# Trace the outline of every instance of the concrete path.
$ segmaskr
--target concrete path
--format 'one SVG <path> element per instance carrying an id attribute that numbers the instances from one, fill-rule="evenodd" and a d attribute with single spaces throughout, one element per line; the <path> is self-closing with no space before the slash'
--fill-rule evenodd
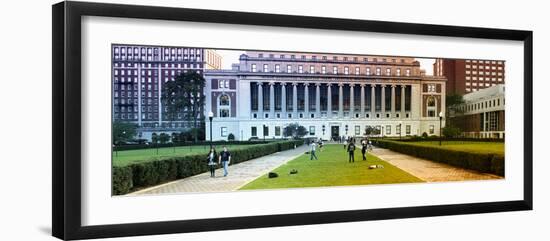
<path id="1" fill-rule="evenodd" d="M 137 195 L 163 194 L 174 193 L 199 192 L 223 192 L 236 190 L 248 183 L 265 174 L 283 164 L 303 154 L 308 150 L 307 146 L 303 145 L 298 148 L 284 151 L 261 157 L 233 165 L 230 165 L 228 169 L 229 175 L 223 178 L 223 168 L 216 169 L 216 178 L 211 178 L 209 172 L 159 185 L 128 194 L 128 196 Z"/>
<path id="2" fill-rule="evenodd" d="M 403 154 L 386 149 L 378 148 L 375 147 L 371 153 L 372 154 L 387 162 L 427 182 L 457 181 L 474 180 L 501 179 L 502 177 L 495 175 L 486 173 L 482 173 L 475 171 L 456 167 L 436 162 Z"/>

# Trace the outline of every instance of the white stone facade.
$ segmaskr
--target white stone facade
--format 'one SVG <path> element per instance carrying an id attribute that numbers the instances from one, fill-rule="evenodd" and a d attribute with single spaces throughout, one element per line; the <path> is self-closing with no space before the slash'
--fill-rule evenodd
<path id="1" fill-rule="evenodd" d="M 445 112 L 445 78 L 441 77 L 425 76 L 413 58 L 359 56 L 330 55 L 330 62 L 320 53 L 317 58 L 313 58 L 313 54 L 303 55 L 295 53 L 248 52 L 232 70 L 210 71 L 205 72 L 206 84 L 205 90 L 206 96 L 205 117 L 211 110 L 214 114 L 212 125 L 212 140 L 227 140 L 229 134 L 233 134 L 236 140 L 247 140 L 251 138 L 266 139 L 274 139 L 283 138 L 283 128 L 289 124 L 298 123 L 306 128 L 308 132 L 306 136 L 328 140 L 335 136 L 364 136 L 366 126 L 378 127 L 381 132 L 380 136 L 410 136 L 426 134 L 431 135 L 439 135 L 440 121 L 438 112 Z M 206 139 L 210 138 L 210 122 L 206 119 Z M 424 99 L 431 100 L 430 108 Z M 282 56 L 294 56 L 289 59 Z M 226 101 L 219 101 L 223 97 Z M 263 132 L 265 125 L 267 132 Z"/>

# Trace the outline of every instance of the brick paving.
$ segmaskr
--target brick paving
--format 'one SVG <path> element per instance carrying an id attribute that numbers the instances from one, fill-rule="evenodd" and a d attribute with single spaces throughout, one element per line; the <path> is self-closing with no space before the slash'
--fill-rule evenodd
<path id="1" fill-rule="evenodd" d="M 303 154 L 308 150 L 307 146 L 303 145 L 294 149 L 284 151 L 261 157 L 233 165 L 229 166 L 228 171 L 229 175 L 223 178 L 223 168 L 216 169 L 216 178 L 211 178 L 209 172 L 148 188 L 132 193 L 128 194 L 129 196 L 136 195 L 148 195 L 178 193 L 209 192 L 223 192 L 236 190 L 258 177 L 266 174 L 270 171 L 291 160 Z"/>
<path id="2" fill-rule="evenodd" d="M 386 149 L 378 148 L 374 148 L 371 154 L 372 154 L 387 162 L 427 182 L 457 181 L 476 180 L 501 179 L 502 177 L 495 175 L 486 173 L 482 173 L 475 171 L 456 167 L 441 163 L 436 162 L 403 154 Z"/>

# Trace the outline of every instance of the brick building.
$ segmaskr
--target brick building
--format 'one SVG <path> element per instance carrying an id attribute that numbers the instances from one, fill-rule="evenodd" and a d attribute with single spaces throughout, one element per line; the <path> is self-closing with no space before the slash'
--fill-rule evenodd
<path id="1" fill-rule="evenodd" d="M 500 84 L 505 84 L 505 62 L 497 60 L 484 60 L 462 59 L 436 59 L 433 72 L 435 76 L 444 76 L 447 78 L 446 91 L 447 95 L 454 94 L 462 95 Z"/>

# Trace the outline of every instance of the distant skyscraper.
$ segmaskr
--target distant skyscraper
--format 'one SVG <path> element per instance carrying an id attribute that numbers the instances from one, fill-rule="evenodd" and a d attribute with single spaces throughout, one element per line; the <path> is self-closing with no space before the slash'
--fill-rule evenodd
<path id="1" fill-rule="evenodd" d="M 194 71 L 203 74 L 205 69 L 221 69 L 221 56 L 214 51 L 198 48 L 128 45 L 113 44 L 112 49 L 112 88 L 113 92 L 112 101 L 112 117 L 114 121 L 120 121 L 134 123 L 139 126 L 140 137 L 147 138 L 152 132 L 191 127 L 191 122 L 186 121 L 186 112 L 178 113 L 176 121 L 164 118 L 166 110 L 163 106 L 161 100 L 163 84 L 183 72 Z"/>
<path id="2" fill-rule="evenodd" d="M 434 76 L 444 76 L 447 78 L 446 89 L 446 94 L 458 94 L 462 95 L 500 84 L 505 84 L 505 61 L 489 60 L 478 60 L 468 59 L 464 60 L 452 59 L 436 59 L 434 66 Z"/>

